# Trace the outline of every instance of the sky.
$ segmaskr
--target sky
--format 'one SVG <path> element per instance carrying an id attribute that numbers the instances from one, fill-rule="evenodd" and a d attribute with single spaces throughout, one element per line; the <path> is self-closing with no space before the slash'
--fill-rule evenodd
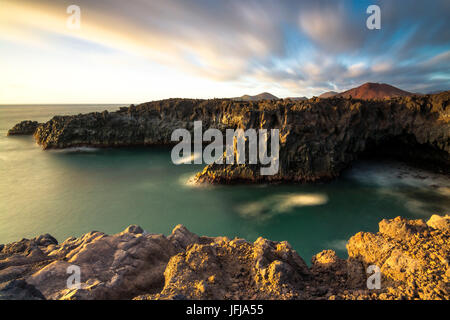
<path id="1" fill-rule="evenodd" d="M 305 1 L 299 0 L 133 0 L 0 0 L 0 104 L 43 103 L 136 103 L 173 97 L 199 98 L 232 97 L 267 91 L 279 97 L 315 96 L 327 91 L 343 91 L 367 82 L 379 82 L 388 83 L 408 91 L 424 93 L 450 89 L 450 0 L 414 0 Z M 366 27 L 367 7 L 374 4 L 381 8 L 381 30 L 370 30 Z M 71 4 L 80 7 L 80 29 L 68 28 L 67 21 L 71 16 L 66 10 Z"/>

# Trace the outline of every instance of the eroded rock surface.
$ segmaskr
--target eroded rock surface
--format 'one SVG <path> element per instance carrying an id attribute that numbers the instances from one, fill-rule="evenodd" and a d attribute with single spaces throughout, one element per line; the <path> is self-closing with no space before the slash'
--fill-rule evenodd
<path id="1" fill-rule="evenodd" d="M 378 294 L 366 296 L 371 298 L 386 299 L 392 298 L 399 299 L 450 299 L 450 270 L 449 266 L 450 258 L 450 216 L 440 217 L 435 215 L 427 222 L 420 220 L 407 220 L 399 217 L 392 220 L 384 220 L 380 222 L 378 234 L 366 233 L 358 233 L 349 240 L 347 247 L 349 255 L 349 261 L 361 261 L 365 267 L 369 265 L 376 265 L 380 268 L 383 275 L 382 285 L 389 288 Z"/>
<path id="2" fill-rule="evenodd" d="M 219 299 L 449 299 L 450 270 L 449 266 L 450 252 L 450 216 L 434 216 L 428 221 L 398 218 L 380 221 L 378 234 L 361 232 L 352 237 L 347 244 L 349 256 L 347 260 L 339 258 L 333 250 L 326 250 L 314 256 L 310 268 L 287 242 L 275 242 L 260 238 L 253 243 L 240 239 L 231 240 L 225 237 L 201 237 L 189 232 L 184 226 L 178 225 L 169 236 L 149 234 L 137 226 L 131 226 L 122 232 L 111 236 L 98 232 L 91 232 L 79 238 L 70 238 L 59 245 L 53 237 L 47 235 L 0 246 L 0 299 Z M 366 271 L 372 264 L 381 270 L 381 288 L 372 290 L 366 288 L 369 275 Z M 67 288 L 68 266 L 76 266 L 80 268 L 81 283 L 79 288 Z"/>
<path id="3" fill-rule="evenodd" d="M 252 244 L 242 239 L 230 239 L 219 237 L 206 244 L 194 244 L 185 251 L 171 258 L 164 273 L 165 283 L 163 290 L 159 294 L 140 297 L 138 299 L 171 299 L 182 297 L 189 299 L 287 299 L 300 298 L 309 273 L 308 267 L 293 249 L 285 242 L 277 243 L 260 238 Z"/>
<path id="4" fill-rule="evenodd" d="M 27 278 L 27 282 L 35 286 L 47 297 L 51 299 L 130 299 L 139 292 L 158 292 L 164 284 L 163 273 L 169 259 L 182 249 L 177 242 L 173 241 L 162 235 L 147 234 L 140 227 L 132 226 L 121 233 L 111 236 L 98 232 L 93 232 L 85 235 L 79 239 L 69 239 L 47 254 L 56 260 Z M 81 289 L 66 289 L 67 268 L 72 265 L 79 266 L 81 274 Z"/>

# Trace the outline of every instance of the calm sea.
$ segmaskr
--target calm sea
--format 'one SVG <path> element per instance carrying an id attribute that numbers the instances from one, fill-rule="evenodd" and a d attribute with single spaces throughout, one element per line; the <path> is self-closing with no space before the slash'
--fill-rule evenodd
<path id="1" fill-rule="evenodd" d="M 32 137 L 6 137 L 7 130 L 21 120 L 45 121 L 53 116 L 119 109 L 117 105 L 25 105 L 21 106 L 0 106 L 0 243 L 7 243 L 49 232 L 60 241 L 94 230 L 112 233 L 121 231 L 131 224 L 138 224 L 151 233 L 169 233 L 176 224 L 183 224 L 198 235 L 242 237 L 252 241 L 260 236 L 275 240 L 287 240 L 308 263 L 312 255 L 324 249 L 335 249 L 341 257 L 346 257 L 345 245 L 350 236 L 360 231 L 377 231 L 379 220 L 399 216 L 426 219 L 434 213 L 441 214 L 450 212 L 450 179 L 393 162 L 358 162 L 339 179 L 331 183 L 304 185 L 262 185 L 193 187 L 185 182 L 204 166 L 185 165 L 176 166 L 170 162 L 170 150 L 162 148 L 104 149 L 83 148 L 60 151 L 43 151 L 35 143 Z"/>

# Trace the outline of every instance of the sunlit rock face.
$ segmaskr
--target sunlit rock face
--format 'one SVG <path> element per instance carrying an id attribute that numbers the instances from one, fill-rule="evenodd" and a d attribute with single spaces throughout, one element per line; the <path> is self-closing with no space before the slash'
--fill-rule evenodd
<path id="1" fill-rule="evenodd" d="M 304 261 L 287 242 L 275 242 L 261 238 L 252 243 L 242 239 L 229 239 L 225 237 L 199 237 L 180 225 L 175 228 L 169 236 L 149 234 L 137 226 L 131 226 L 122 232 L 111 236 L 98 232 L 91 232 L 79 238 L 70 238 L 60 244 L 52 237 L 48 235 L 0 246 L 0 299 L 224 299 L 445 299 L 449 299 L 450 268 L 449 264 L 450 240 L 450 217 L 435 216 L 428 221 L 398 218 L 381 221 L 379 232 L 375 234 L 360 232 L 350 239 L 347 246 L 349 256 L 347 260 L 340 259 L 333 250 L 324 250 L 313 257 L 311 267 L 307 266 Z M 369 275 L 367 271 L 369 266 L 376 266 L 381 272 L 379 289 L 368 289 L 367 282 Z M 80 282 L 78 287 L 67 287 L 68 271 L 72 265 L 80 268 Z"/>
<path id="2" fill-rule="evenodd" d="M 450 91 L 434 95 L 400 97 L 381 100 L 360 100 L 349 98 L 310 99 L 305 101 L 281 100 L 247 101 L 235 101 L 231 99 L 198 100 L 190 99 L 171 99 L 146 103 L 135 106 L 125 107 L 116 112 L 93 113 L 74 116 L 58 116 L 38 126 L 34 133 L 37 142 L 45 149 L 84 146 L 106 147 L 172 145 L 171 135 L 174 130 L 184 128 L 193 133 L 193 121 L 202 121 L 203 129 L 216 128 L 223 132 L 227 129 L 279 129 L 279 139 L 280 143 L 279 170 L 276 174 L 265 176 L 260 174 L 261 165 L 243 164 L 239 165 L 217 164 L 208 165 L 203 171 L 197 174 L 196 181 L 216 183 L 298 181 L 303 182 L 333 179 L 355 159 L 365 152 L 372 155 L 391 155 L 436 168 L 448 168 L 450 164 L 450 110 L 449 106 Z"/>
<path id="3" fill-rule="evenodd" d="M 358 233 L 350 239 L 347 245 L 349 256 L 349 261 L 361 261 L 365 267 L 369 265 L 377 265 L 380 269 L 383 276 L 382 284 L 385 289 L 375 295 L 363 294 L 365 298 L 392 299 L 414 298 L 425 299 L 449 299 L 450 295 L 450 241 L 450 216 L 443 217 L 435 215 L 427 222 L 420 220 L 408 220 L 399 217 L 391 220 L 380 221 L 378 234 L 366 233 Z M 343 296 L 354 298 L 354 294 Z"/>
<path id="4" fill-rule="evenodd" d="M 302 297 L 301 292 L 304 288 L 310 273 L 305 263 L 291 247 L 288 243 L 284 242 L 279 243 L 260 238 L 253 243 L 240 239 L 231 240 L 226 238 L 219 237 L 206 244 L 194 244 L 185 251 L 171 258 L 165 271 L 165 284 L 163 289 L 159 294 L 142 296 L 138 299 L 172 299 L 176 297 L 184 297 L 188 299 L 289 299 Z"/>

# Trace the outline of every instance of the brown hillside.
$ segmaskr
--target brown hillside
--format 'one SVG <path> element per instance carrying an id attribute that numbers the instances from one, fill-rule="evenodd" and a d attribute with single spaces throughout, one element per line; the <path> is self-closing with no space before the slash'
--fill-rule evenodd
<path id="1" fill-rule="evenodd" d="M 395 87 L 387 84 L 375 83 L 366 83 L 356 88 L 354 88 L 337 95 L 339 97 L 343 97 L 347 98 L 351 96 L 351 97 L 359 99 L 383 99 L 395 97 L 411 96 L 413 94 Z"/>

